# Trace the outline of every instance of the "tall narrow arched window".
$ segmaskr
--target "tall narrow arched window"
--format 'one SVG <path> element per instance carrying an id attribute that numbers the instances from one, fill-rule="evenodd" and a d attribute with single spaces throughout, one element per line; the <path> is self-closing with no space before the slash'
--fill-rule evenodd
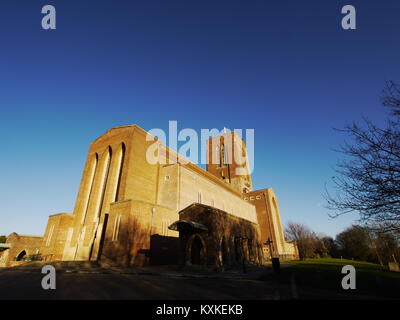
<path id="1" fill-rule="evenodd" d="M 112 241 L 118 241 L 119 228 L 120 228 L 121 215 L 117 215 L 115 218 L 113 232 L 112 237 Z"/>
<path id="2" fill-rule="evenodd" d="M 216 163 L 219 168 L 221 166 L 220 159 L 221 159 L 220 154 L 220 146 L 217 146 L 216 149 L 216 156 L 213 157 L 213 160 L 216 159 Z"/>
<path id="3" fill-rule="evenodd" d="M 54 231 L 54 224 L 52 225 L 51 226 L 49 230 L 49 233 L 48 233 L 45 246 L 48 247 L 50 246 Z"/>
<path id="4" fill-rule="evenodd" d="M 222 153 L 223 161 L 223 165 L 231 164 L 230 163 L 229 159 L 230 160 L 228 156 L 228 149 L 224 147 L 226 146 L 224 144 L 223 147 L 223 155 Z"/>
<path id="5" fill-rule="evenodd" d="M 100 204 L 97 215 L 98 219 L 101 215 L 101 214 L 104 204 L 105 193 L 108 182 L 108 178 L 110 169 L 110 166 L 112 158 L 112 151 L 111 147 L 108 147 L 108 152 L 106 156 L 104 170 L 104 174 L 102 183 L 100 191 L 101 191 Z"/>
<path id="6" fill-rule="evenodd" d="M 82 223 L 84 224 L 87 215 L 89 204 L 91 199 L 94 182 L 97 170 L 98 164 L 98 155 L 96 152 L 95 155 L 92 161 L 90 172 L 89 184 L 88 189 L 87 196 L 85 199 L 85 205 L 83 211 L 84 213 L 82 219 Z"/>
<path id="7" fill-rule="evenodd" d="M 225 159 L 226 161 L 225 156 L 225 147 L 223 144 L 221 147 L 220 157 L 219 155 L 220 159 L 221 166 L 224 166 L 226 164 Z"/>
<path id="8" fill-rule="evenodd" d="M 115 197 L 114 201 L 116 202 L 121 200 L 120 188 L 122 175 L 123 170 L 124 166 L 124 162 L 125 158 L 126 148 L 124 143 L 122 143 L 120 151 L 120 156 L 119 163 L 118 167 L 117 184 L 116 190 Z"/>
<path id="9" fill-rule="evenodd" d="M 278 221 L 278 227 L 279 233 L 282 243 L 283 245 L 285 241 L 283 232 L 282 227 L 281 219 L 279 209 L 278 211 L 278 206 L 275 197 L 272 197 L 272 200 L 275 213 L 276 218 Z"/>

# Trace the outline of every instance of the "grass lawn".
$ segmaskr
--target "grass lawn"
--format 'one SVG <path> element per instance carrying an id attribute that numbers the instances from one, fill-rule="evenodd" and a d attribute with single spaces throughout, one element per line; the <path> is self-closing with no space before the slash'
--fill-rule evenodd
<path id="1" fill-rule="evenodd" d="M 320 259 L 311 259 L 304 261 L 296 261 L 286 262 L 279 274 L 272 274 L 265 277 L 282 284 L 290 284 L 293 276 L 295 280 L 296 285 L 301 288 L 311 288 L 340 293 L 348 293 L 357 296 L 369 296 L 387 298 L 400 298 L 400 272 L 390 272 L 387 266 L 383 266 L 371 263 L 350 260 L 326 258 Z M 341 286 L 341 282 L 345 274 L 340 273 L 344 265 L 351 265 L 355 267 L 356 271 L 356 290 L 344 290 Z"/>

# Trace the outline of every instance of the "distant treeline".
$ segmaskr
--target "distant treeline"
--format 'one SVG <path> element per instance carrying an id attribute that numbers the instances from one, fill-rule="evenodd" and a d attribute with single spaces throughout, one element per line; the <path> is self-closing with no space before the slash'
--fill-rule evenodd
<path id="1" fill-rule="evenodd" d="M 287 239 L 296 242 L 298 246 L 300 258 L 302 259 L 324 257 L 328 257 L 348 259 L 371 262 L 386 265 L 390 262 L 400 262 L 400 232 L 396 231 L 390 231 L 380 232 L 378 228 L 371 229 L 363 226 L 353 225 L 337 235 L 335 239 L 325 235 L 318 234 L 306 226 L 299 223 L 289 222 L 285 231 Z"/>

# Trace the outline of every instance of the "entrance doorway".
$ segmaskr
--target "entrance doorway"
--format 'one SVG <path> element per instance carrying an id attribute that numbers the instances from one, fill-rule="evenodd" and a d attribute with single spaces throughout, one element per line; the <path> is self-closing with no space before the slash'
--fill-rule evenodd
<path id="1" fill-rule="evenodd" d="M 26 255 L 27 255 L 25 250 L 23 250 L 23 251 L 19 253 L 20 254 L 16 257 L 16 261 L 24 261 L 26 259 Z"/>
<path id="2" fill-rule="evenodd" d="M 226 266 L 228 263 L 228 251 L 225 237 L 224 236 L 221 240 L 221 253 L 220 251 L 221 257 L 221 262 L 223 266 Z"/>
<path id="3" fill-rule="evenodd" d="M 204 248 L 202 242 L 198 236 L 195 236 L 192 242 L 191 251 L 191 258 L 190 260 L 191 264 L 199 265 L 202 264 L 202 259 Z"/>
<path id="4" fill-rule="evenodd" d="M 237 238 L 234 238 L 235 257 L 235 259 L 237 263 L 241 263 L 242 261 L 242 253 L 241 238 L 236 237 Z"/>

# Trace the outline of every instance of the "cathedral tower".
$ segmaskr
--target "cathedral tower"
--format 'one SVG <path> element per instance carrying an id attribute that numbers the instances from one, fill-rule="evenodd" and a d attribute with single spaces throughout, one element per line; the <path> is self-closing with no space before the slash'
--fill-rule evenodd
<path id="1" fill-rule="evenodd" d="M 247 193 L 252 191 L 252 185 L 251 176 L 249 168 L 249 161 L 245 143 L 241 137 L 236 132 L 232 131 L 209 139 L 207 143 L 207 171 L 211 173 L 230 185 L 240 193 Z"/>

